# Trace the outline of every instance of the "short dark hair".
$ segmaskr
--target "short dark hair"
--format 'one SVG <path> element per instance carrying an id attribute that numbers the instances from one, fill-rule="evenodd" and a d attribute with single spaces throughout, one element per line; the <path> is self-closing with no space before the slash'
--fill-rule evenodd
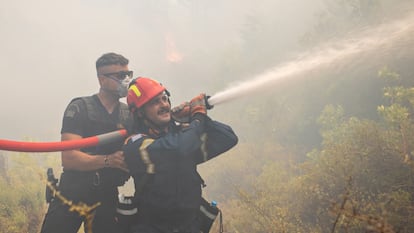
<path id="1" fill-rule="evenodd" d="M 96 64 L 96 69 L 100 68 L 99 67 L 111 65 L 121 65 L 123 66 L 128 65 L 129 61 L 128 59 L 123 56 L 122 55 L 111 52 L 112 53 L 107 53 L 102 55 L 101 57 L 97 59 Z"/>

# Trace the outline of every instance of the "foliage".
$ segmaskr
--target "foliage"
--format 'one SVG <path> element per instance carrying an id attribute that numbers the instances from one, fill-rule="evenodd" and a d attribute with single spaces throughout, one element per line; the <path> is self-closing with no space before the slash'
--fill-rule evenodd
<path id="1" fill-rule="evenodd" d="M 4 162 L 1 168 L 3 172 L 0 177 L 0 228 L 3 232 L 14 233 L 29 232 L 38 232 L 44 216 L 45 204 L 45 189 L 46 179 L 44 166 L 51 165 L 57 166 L 57 156 L 45 156 L 42 158 L 33 154 L 17 153 L 14 152 L 7 155 L 0 155 Z"/>
<path id="2" fill-rule="evenodd" d="M 315 26 L 304 35 L 301 40 L 301 44 L 308 46 L 313 45 L 330 38 L 343 35 L 350 30 L 353 29 L 370 25 L 381 21 L 386 15 L 384 9 L 387 5 L 387 0 L 352 0 L 348 1 L 338 0 L 323 0 L 326 6 L 325 10 L 318 14 L 319 21 L 315 25 Z"/>
<path id="3" fill-rule="evenodd" d="M 343 107 L 339 105 L 327 105 L 318 119 L 322 141 L 320 148 L 315 148 L 307 154 L 307 161 L 302 161 L 282 146 L 271 146 L 262 140 L 261 150 L 242 142 L 235 151 L 231 151 L 226 164 L 236 164 L 244 161 L 242 166 L 229 166 L 226 175 L 237 177 L 232 186 L 238 196 L 231 195 L 222 201 L 221 206 L 226 214 L 225 225 L 228 232 L 399 232 L 414 232 L 414 211 L 412 207 L 414 186 L 414 169 L 412 156 L 414 148 L 414 121 L 413 88 L 400 85 L 399 75 L 385 67 L 379 71 L 379 76 L 385 80 L 388 86 L 383 89 L 385 103 L 378 107 L 378 120 L 366 119 L 346 115 Z M 236 183 L 250 182 L 250 186 L 241 186 Z M 246 180 L 252 173 L 257 175 Z M 210 175 L 207 180 L 216 179 Z M 245 155 L 254 152 L 254 156 Z"/>

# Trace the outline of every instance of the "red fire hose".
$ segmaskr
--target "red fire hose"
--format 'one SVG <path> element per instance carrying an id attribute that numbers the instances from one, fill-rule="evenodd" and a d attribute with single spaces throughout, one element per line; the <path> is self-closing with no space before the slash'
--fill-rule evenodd
<path id="1" fill-rule="evenodd" d="M 61 151 L 75 149 L 106 144 L 119 140 L 124 139 L 127 135 L 127 131 L 124 129 L 115 131 L 103 134 L 77 140 L 73 140 L 52 142 L 24 142 L 18 141 L 4 140 L 0 139 L 0 150 L 16 151 L 23 152 L 46 152 Z"/>

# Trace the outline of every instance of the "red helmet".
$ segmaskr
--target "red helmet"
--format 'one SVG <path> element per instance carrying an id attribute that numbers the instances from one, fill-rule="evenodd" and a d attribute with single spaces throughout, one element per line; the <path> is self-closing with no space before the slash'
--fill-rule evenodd
<path id="1" fill-rule="evenodd" d="M 139 77 L 130 82 L 127 98 L 127 103 L 130 108 L 131 111 L 133 111 L 135 107 L 137 109 L 141 107 L 146 103 L 156 96 L 166 90 L 167 89 L 158 82 L 152 79 L 144 77 Z"/>

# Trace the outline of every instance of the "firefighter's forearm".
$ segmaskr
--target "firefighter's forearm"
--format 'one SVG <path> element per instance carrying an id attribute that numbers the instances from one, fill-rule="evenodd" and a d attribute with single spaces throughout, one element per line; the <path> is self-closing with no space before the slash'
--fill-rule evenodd
<path id="1" fill-rule="evenodd" d="M 71 170 L 78 170 L 83 171 L 94 170 L 102 168 L 106 166 L 105 161 L 105 156 L 101 155 L 90 155 L 86 153 L 82 152 L 78 150 L 72 150 L 68 151 L 63 151 L 62 154 L 62 165 L 64 169 Z"/>

